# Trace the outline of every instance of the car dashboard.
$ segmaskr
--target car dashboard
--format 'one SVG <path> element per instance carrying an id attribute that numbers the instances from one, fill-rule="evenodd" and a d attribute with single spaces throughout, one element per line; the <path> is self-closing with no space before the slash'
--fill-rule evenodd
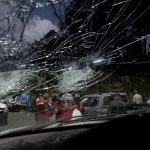
<path id="1" fill-rule="evenodd" d="M 0 140 L 0 149 L 5 150 L 17 150 L 15 149 L 22 150 L 68 150 L 77 149 L 75 150 L 82 149 L 96 149 L 101 149 L 101 147 L 105 147 L 105 149 L 110 148 L 110 147 L 115 149 L 130 148 L 135 148 L 141 146 L 143 150 L 149 141 L 149 137 L 148 139 L 146 135 L 149 135 L 150 118 L 150 114 L 148 113 L 146 114 L 142 114 L 130 115 L 118 118 L 105 122 L 93 125 L 85 126 L 72 126 L 61 128 L 55 128 L 42 130 L 38 130 L 34 132 L 29 132 L 25 134 L 24 133 L 22 134 L 7 136 Z"/>
<path id="2" fill-rule="evenodd" d="M 48 149 L 53 150 L 55 149 L 62 143 L 66 140 L 85 131 L 88 129 L 76 129 L 74 130 L 69 130 L 59 131 L 43 133 L 37 133 L 26 135 L 18 136 L 14 136 L 6 138 L 0 140 L 0 149 L 7 150 L 12 150 L 16 149 L 21 150 L 27 149 L 28 150 L 44 150 Z"/>

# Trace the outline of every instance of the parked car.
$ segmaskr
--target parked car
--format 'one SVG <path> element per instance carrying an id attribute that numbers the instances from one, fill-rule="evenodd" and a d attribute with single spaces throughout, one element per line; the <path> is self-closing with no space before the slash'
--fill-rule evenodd
<path id="1" fill-rule="evenodd" d="M 7 125 L 8 121 L 7 122 L 8 118 L 8 109 L 7 105 L 2 102 L 4 101 L 1 101 L 0 104 L 0 125 Z"/>
<path id="2" fill-rule="evenodd" d="M 21 110 L 24 110 L 25 109 L 25 105 L 24 107 L 23 103 L 21 103 L 20 96 L 20 94 L 16 93 L 18 94 L 13 94 L 15 93 L 11 94 L 10 94 L 6 96 L 1 98 L 1 102 L 2 100 L 7 106 L 9 111 L 12 112 L 17 112 Z"/>
<path id="3" fill-rule="evenodd" d="M 113 100 L 113 96 L 116 94 L 119 94 L 121 98 L 121 99 L 127 106 L 131 104 L 130 100 L 127 95 L 126 93 L 115 93 L 109 92 L 111 93 L 106 93 L 96 94 L 86 95 L 81 98 L 81 110 L 83 111 L 83 115 L 84 113 L 87 114 L 105 114 L 107 113 L 110 102 Z"/>

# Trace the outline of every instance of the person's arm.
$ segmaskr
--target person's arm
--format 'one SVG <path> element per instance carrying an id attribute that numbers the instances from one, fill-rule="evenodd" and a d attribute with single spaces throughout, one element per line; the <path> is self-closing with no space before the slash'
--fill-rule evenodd
<path id="1" fill-rule="evenodd" d="M 57 119 L 56 116 L 57 118 L 58 109 L 59 108 L 55 107 L 53 112 L 50 118 L 51 121 L 55 121 Z"/>

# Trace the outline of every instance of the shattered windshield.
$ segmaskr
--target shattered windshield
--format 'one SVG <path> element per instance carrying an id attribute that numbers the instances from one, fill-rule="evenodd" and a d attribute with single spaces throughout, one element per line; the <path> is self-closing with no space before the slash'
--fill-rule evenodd
<path id="1" fill-rule="evenodd" d="M 150 8 L 150 0 L 144 0 L 73 0 L 1 0 L 0 3 L 0 93 L 0 131 L 16 128 L 36 125 L 61 119 L 74 117 L 90 115 L 129 114 L 134 112 L 144 107 L 146 111 L 149 110 L 150 100 L 150 95 L 149 91 L 150 85 L 149 73 L 150 65 L 150 26 L 149 22 Z"/>

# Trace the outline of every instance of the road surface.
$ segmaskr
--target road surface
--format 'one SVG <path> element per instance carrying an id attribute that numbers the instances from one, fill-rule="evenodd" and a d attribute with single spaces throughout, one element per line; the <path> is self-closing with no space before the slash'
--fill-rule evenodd
<path id="1" fill-rule="evenodd" d="M 36 125 L 34 114 L 35 113 L 30 113 L 30 115 L 26 115 L 24 111 L 19 111 L 21 112 L 9 112 L 8 117 L 8 125 L 6 125 L 0 126 L 0 131 L 3 131 L 8 129 L 21 127 L 30 126 Z"/>

